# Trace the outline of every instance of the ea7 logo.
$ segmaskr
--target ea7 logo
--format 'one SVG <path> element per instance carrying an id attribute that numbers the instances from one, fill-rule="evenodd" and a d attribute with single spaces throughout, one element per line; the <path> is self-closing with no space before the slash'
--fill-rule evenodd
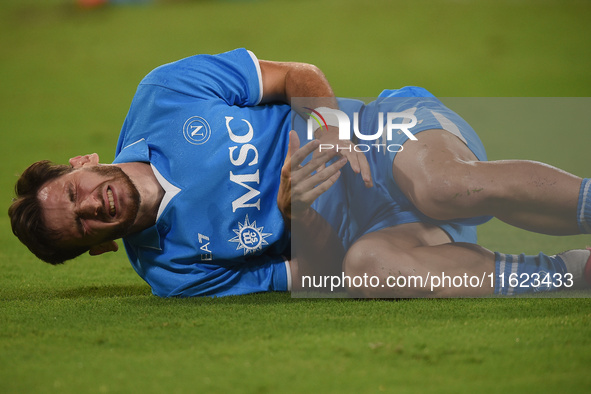
<path id="1" fill-rule="evenodd" d="M 307 121 L 307 136 L 308 140 L 314 139 L 314 133 L 318 126 L 335 126 L 339 128 L 339 140 L 351 140 L 351 125 L 349 117 L 342 111 L 325 107 L 321 107 L 315 109 Z M 392 132 L 399 130 L 405 134 L 411 140 L 418 140 L 409 130 L 417 125 L 417 119 L 414 114 L 417 108 L 412 108 L 402 112 L 386 112 L 386 136 L 388 141 L 392 139 Z M 372 134 L 365 134 L 360 132 L 359 127 L 359 112 L 353 113 L 353 131 L 355 135 L 359 140 L 368 141 L 373 141 L 382 137 L 384 130 L 384 112 L 378 112 L 378 130 Z"/>
<path id="2" fill-rule="evenodd" d="M 203 252 L 205 252 L 200 255 L 201 261 L 209 261 L 213 260 L 212 252 L 209 248 L 210 243 L 210 239 L 208 236 L 198 233 L 198 241 L 200 245 L 199 249 Z"/>

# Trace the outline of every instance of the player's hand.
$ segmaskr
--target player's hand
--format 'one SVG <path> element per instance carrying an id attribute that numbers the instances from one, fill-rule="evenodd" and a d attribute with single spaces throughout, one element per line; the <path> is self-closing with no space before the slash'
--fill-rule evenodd
<path id="1" fill-rule="evenodd" d="M 290 131 L 288 151 L 281 172 L 280 185 L 277 200 L 279 208 L 289 225 L 292 221 L 303 217 L 314 201 L 334 184 L 340 175 L 340 170 L 347 162 L 346 156 L 328 166 L 325 165 L 337 155 L 334 151 L 326 151 L 313 155 L 312 159 L 302 167 L 301 164 L 307 156 L 318 150 L 319 140 L 313 140 L 301 148 L 299 139 L 295 131 Z"/>
<path id="2" fill-rule="evenodd" d="M 362 152 L 358 152 L 354 150 L 354 144 L 349 140 L 339 140 L 338 135 L 338 128 L 329 125 L 328 130 L 319 131 L 316 136 L 320 143 L 339 147 L 338 154 L 346 158 L 354 172 L 361 175 L 366 187 L 372 187 L 373 184 L 370 167 L 366 157 Z"/>

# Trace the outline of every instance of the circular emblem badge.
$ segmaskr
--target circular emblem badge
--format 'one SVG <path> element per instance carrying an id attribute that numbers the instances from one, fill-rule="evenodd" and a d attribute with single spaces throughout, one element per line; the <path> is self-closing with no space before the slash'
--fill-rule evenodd
<path id="1" fill-rule="evenodd" d="M 203 144 L 208 141 L 211 135 L 211 129 L 209 125 L 205 119 L 201 117 L 197 116 L 193 116 L 186 121 L 183 127 L 183 134 L 186 140 L 190 143 L 195 145 L 199 145 Z"/>
<path id="2" fill-rule="evenodd" d="M 262 250 L 265 245 L 268 245 L 266 238 L 272 235 L 272 233 L 263 233 L 264 227 L 257 227 L 256 221 L 250 223 L 248 215 L 246 215 L 244 223 L 238 222 L 238 229 L 234 229 L 232 231 L 237 235 L 228 241 L 238 243 L 236 250 L 244 249 L 244 255 Z"/>
<path id="3" fill-rule="evenodd" d="M 240 231 L 239 238 L 239 242 L 246 248 L 250 250 L 256 250 L 260 247 L 262 242 L 262 238 L 261 234 L 257 228 L 244 228 Z"/>

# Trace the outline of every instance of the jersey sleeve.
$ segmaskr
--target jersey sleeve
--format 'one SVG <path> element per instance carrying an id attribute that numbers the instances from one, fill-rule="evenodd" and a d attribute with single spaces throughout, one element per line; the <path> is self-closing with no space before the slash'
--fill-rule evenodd
<path id="1" fill-rule="evenodd" d="M 219 262 L 215 264 L 192 263 L 185 261 L 176 261 L 142 258 L 143 252 L 152 253 L 148 251 L 141 251 L 124 241 L 129 259 L 134 269 L 150 286 L 154 295 L 161 297 L 184 297 L 241 295 L 260 292 L 279 291 L 289 291 L 291 286 L 291 275 L 287 258 L 281 255 L 263 255 L 257 256 L 248 263 L 242 263 L 226 266 Z M 141 260 L 153 260 L 148 264 L 143 264 Z"/>
<path id="2" fill-rule="evenodd" d="M 289 277 L 286 259 L 274 259 L 267 256 L 259 256 L 258 260 L 262 257 L 269 261 L 261 265 L 251 266 L 238 266 L 231 268 L 216 265 L 207 267 L 197 275 L 188 275 L 182 284 L 170 291 L 165 297 L 223 296 L 248 294 L 260 292 L 279 291 L 289 291 Z"/>
<path id="3" fill-rule="evenodd" d="M 237 49 L 232 51 L 215 55 L 197 55 L 158 67 L 148 74 L 140 83 L 140 87 L 157 86 L 171 90 L 181 94 L 201 99 L 223 99 L 228 105 L 251 106 L 259 104 L 262 98 L 262 78 L 258 60 L 252 52 L 244 49 Z"/>

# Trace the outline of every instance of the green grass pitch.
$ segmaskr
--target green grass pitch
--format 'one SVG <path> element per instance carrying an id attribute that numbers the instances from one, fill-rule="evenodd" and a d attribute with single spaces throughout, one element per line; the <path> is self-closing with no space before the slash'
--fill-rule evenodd
<path id="1" fill-rule="evenodd" d="M 591 303 L 588 298 L 456 299 L 383 301 L 363 300 L 292 299 L 288 294 L 264 294 L 216 299 L 157 299 L 132 269 L 122 252 L 96 258 L 85 256 L 60 268 L 37 262 L 12 235 L 6 213 L 0 218 L 0 393 L 23 393 L 360 392 L 439 393 L 476 392 L 587 392 L 591 386 Z M 321 0 L 299 1 L 164 1 L 142 6 L 114 6 L 93 10 L 76 9 L 73 0 L 3 0 L 0 4 L 0 200 L 7 211 L 16 177 L 29 163 L 44 158 L 60 162 L 82 153 L 98 152 L 104 161 L 112 161 L 117 135 L 138 82 L 152 67 L 197 53 L 215 53 L 246 46 L 263 59 L 306 61 L 322 67 L 339 96 L 373 97 L 383 89 L 411 85 L 424 86 L 440 97 L 591 97 L 591 7 L 588 2 L 571 0 L 397 1 Z M 535 128 L 502 124 L 479 131 L 492 159 L 517 158 L 543 160 L 581 176 L 591 176 L 587 151 L 591 145 L 590 121 L 566 128 L 562 123 L 571 111 L 557 112 L 555 121 Z M 479 230 L 481 243 L 494 250 L 515 253 L 557 252 L 591 244 L 589 236 L 556 238 L 526 233 L 493 220 Z M 589 119 L 589 102 L 578 98 L 573 105 Z"/>

